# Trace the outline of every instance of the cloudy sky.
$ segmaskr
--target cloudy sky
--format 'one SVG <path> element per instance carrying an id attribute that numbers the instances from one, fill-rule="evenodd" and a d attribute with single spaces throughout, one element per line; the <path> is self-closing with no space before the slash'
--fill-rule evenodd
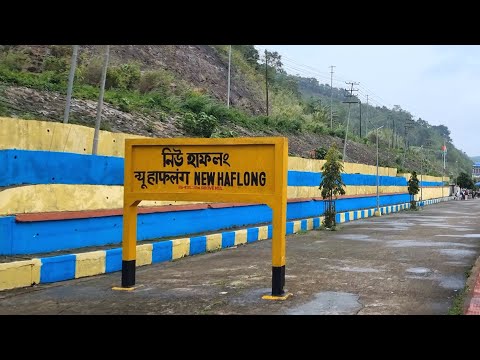
<path id="1" fill-rule="evenodd" d="M 385 106 L 391 109 L 395 104 L 414 115 L 415 120 L 420 117 L 433 125 L 445 125 L 449 128 L 454 145 L 471 156 L 480 156 L 480 123 L 477 119 L 479 115 L 480 87 L 480 46 L 476 45 L 260 45 L 255 47 L 262 53 L 266 48 L 270 51 L 277 51 L 281 54 L 285 70 L 290 74 L 317 78 L 319 82 L 330 84 L 330 65 L 334 65 L 333 87 L 346 88 L 345 81 L 359 82 L 357 94 L 364 103 L 369 94 L 369 103 L 375 106 Z"/>

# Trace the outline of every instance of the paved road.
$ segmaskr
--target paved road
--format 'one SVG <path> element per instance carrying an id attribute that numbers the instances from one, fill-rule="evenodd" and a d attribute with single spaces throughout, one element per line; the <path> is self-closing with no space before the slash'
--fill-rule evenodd
<path id="1" fill-rule="evenodd" d="M 452 201 L 429 206 L 419 211 L 405 211 L 380 217 L 360 220 L 341 225 L 338 231 L 319 230 L 287 237 L 286 289 L 294 294 L 286 301 L 262 301 L 261 296 L 270 292 L 271 280 L 271 242 L 267 240 L 213 253 L 190 257 L 172 262 L 145 266 L 137 269 L 137 290 L 130 292 L 110 290 L 120 284 L 120 273 L 109 274 L 28 288 L 0 292 L 0 314 L 447 314 L 455 295 L 464 287 L 466 274 L 480 254 L 480 226 L 478 219 L 480 200 Z"/>

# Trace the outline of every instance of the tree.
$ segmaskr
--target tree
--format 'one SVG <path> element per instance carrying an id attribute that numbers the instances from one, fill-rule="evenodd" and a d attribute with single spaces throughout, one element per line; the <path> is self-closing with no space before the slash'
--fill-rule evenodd
<path id="1" fill-rule="evenodd" d="M 417 177 L 417 172 L 413 171 L 410 178 L 408 182 L 408 191 L 411 197 L 411 202 L 410 200 L 411 205 L 411 209 L 417 209 L 416 202 L 414 199 L 414 195 L 418 194 L 419 190 L 419 181 Z"/>
<path id="2" fill-rule="evenodd" d="M 462 188 L 469 189 L 473 189 L 475 185 L 471 177 L 471 176 L 464 172 L 461 172 L 458 177 L 457 180 L 458 185 Z"/>
<path id="3" fill-rule="evenodd" d="M 333 197 L 337 198 L 338 195 L 345 195 L 344 185 L 345 186 L 341 178 L 341 173 L 343 170 L 343 165 L 340 159 L 340 154 L 334 143 L 329 149 L 325 157 L 326 161 L 322 168 L 322 179 L 319 186 L 322 197 L 325 201 L 326 208 L 325 208 L 323 224 L 325 228 L 335 228 L 335 217 L 336 213 L 334 204 Z"/>

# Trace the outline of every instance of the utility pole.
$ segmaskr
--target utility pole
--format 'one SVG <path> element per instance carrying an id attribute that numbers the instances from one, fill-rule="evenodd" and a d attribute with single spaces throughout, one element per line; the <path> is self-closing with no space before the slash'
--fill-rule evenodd
<path id="1" fill-rule="evenodd" d="M 333 68 L 336 67 L 332 65 L 331 67 L 330 65 L 331 71 L 331 103 L 330 110 L 331 129 L 333 129 Z"/>
<path id="2" fill-rule="evenodd" d="M 71 98 L 73 89 L 73 84 L 76 67 L 77 61 L 78 49 L 79 45 L 74 45 L 73 48 L 70 71 L 69 75 L 67 93 L 66 105 L 64 115 L 64 123 L 68 123 L 68 121 L 70 109 Z"/>
<path id="3" fill-rule="evenodd" d="M 266 49 L 265 51 L 265 73 L 266 91 L 266 115 L 268 118 L 269 114 L 269 109 L 268 90 L 268 54 Z"/>
<path id="4" fill-rule="evenodd" d="M 413 127 L 414 121 L 411 119 L 406 119 L 406 121 L 404 127 L 405 133 L 404 131 L 405 137 L 404 142 L 405 140 L 404 156 L 404 160 L 403 164 L 405 168 L 405 166 L 406 154 L 408 145 L 407 136 L 407 129 Z"/>
<path id="5" fill-rule="evenodd" d="M 392 148 L 395 148 L 395 119 L 396 118 L 392 117 L 393 124 L 392 125 Z"/>
<path id="6" fill-rule="evenodd" d="M 368 94 L 366 95 L 367 101 L 366 113 L 365 130 L 365 135 L 367 138 L 368 134 L 368 121 L 369 123 L 368 116 L 368 100 L 369 96 Z"/>
<path id="7" fill-rule="evenodd" d="M 360 100 L 359 101 L 360 110 L 360 114 L 359 133 L 361 139 L 362 136 L 362 104 Z"/>
<path id="8" fill-rule="evenodd" d="M 97 113 L 95 129 L 93 143 L 92 154 L 95 155 L 97 154 L 98 144 L 98 139 L 101 119 L 101 115 L 103 104 L 103 100 L 105 87 L 106 77 L 109 59 L 109 50 L 110 46 L 106 45 L 104 60 L 104 65 L 102 70 L 102 74 L 100 86 L 101 86 L 99 96 L 99 101 L 97 107 Z"/>
<path id="9" fill-rule="evenodd" d="M 350 107 L 352 103 L 358 103 L 358 101 L 343 101 L 343 103 L 348 103 L 349 107 L 348 110 L 348 114 L 346 127 L 345 134 L 344 146 L 343 155 L 343 162 L 345 162 L 346 158 L 346 150 L 347 138 L 348 130 L 350 115 Z M 350 94 L 346 94 L 347 98 L 349 98 L 354 97 L 353 92 L 354 91 L 358 91 L 358 89 L 353 89 L 353 86 L 360 84 L 357 82 L 347 82 L 345 83 L 351 85 L 351 89 L 350 90 L 346 90 L 347 92 L 350 91 Z"/>
<path id="10" fill-rule="evenodd" d="M 229 108 L 230 102 L 230 90 L 231 72 L 231 59 L 232 47 L 230 44 L 229 49 L 229 55 L 228 72 L 228 83 L 227 100 L 227 108 Z"/>

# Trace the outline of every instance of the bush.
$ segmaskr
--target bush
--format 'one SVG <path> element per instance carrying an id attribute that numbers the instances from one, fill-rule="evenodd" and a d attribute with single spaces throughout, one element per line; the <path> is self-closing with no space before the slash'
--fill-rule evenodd
<path id="1" fill-rule="evenodd" d="M 9 51 L 0 55 L 0 65 L 2 65 L 8 69 L 14 71 L 21 71 L 26 68 L 27 68 L 30 63 L 29 58 L 26 54 L 19 52 L 15 52 Z"/>
<path id="2" fill-rule="evenodd" d="M 99 86 L 101 78 L 103 63 L 103 59 L 99 57 L 95 57 L 83 67 L 79 68 L 80 75 L 79 78 L 86 84 L 94 86 Z"/>
<path id="3" fill-rule="evenodd" d="M 43 67 L 44 71 L 52 71 L 57 73 L 61 73 L 65 72 L 68 68 L 68 62 L 66 58 L 60 58 L 52 56 L 48 56 L 44 59 L 43 63 Z"/>
<path id="4" fill-rule="evenodd" d="M 315 159 L 324 160 L 327 153 L 327 150 L 323 147 L 319 147 L 314 150 L 314 153 Z"/>
<path id="5" fill-rule="evenodd" d="M 182 107 L 186 109 L 195 113 L 205 112 L 204 111 L 204 110 L 211 101 L 209 97 L 204 95 L 193 92 L 189 92 L 191 93 L 187 94 L 186 98 Z"/>
<path id="6" fill-rule="evenodd" d="M 211 136 L 211 138 L 230 138 L 237 137 L 238 135 L 235 131 L 229 130 L 219 130 L 217 129 Z"/>
<path id="7" fill-rule="evenodd" d="M 159 90 L 162 94 L 167 94 L 171 92 L 171 87 L 175 82 L 175 78 L 171 74 L 164 70 L 158 70 L 154 71 L 147 71 L 142 73 L 139 81 L 138 86 L 139 91 L 143 94 L 150 92 L 154 90 Z"/>
<path id="8" fill-rule="evenodd" d="M 201 112 L 201 113 L 197 115 L 191 112 L 185 114 L 182 119 L 183 124 L 183 128 L 188 135 L 208 138 L 212 136 L 218 125 L 218 121 L 214 116 L 206 114 L 205 112 Z"/>
<path id="9" fill-rule="evenodd" d="M 302 131 L 303 125 L 301 121 L 297 119 L 289 120 L 285 118 L 282 118 L 277 121 L 276 125 L 277 129 L 282 131 L 282 130 L 288 133 L 294 133 L 294 134 L 298 133 Z"/>
<path id="10" fill-rule="evenodd" d="M 113 66 L 108 68 L 107 71 L 106 82 L 105 87 L 108 89 L 112 88 L 116 88 L 128 90 L 131 90 L 136 87 L 140 79 L 141 75 L 140 68 L 138 64 L 132 63 L 124 64 L 118 66 Z"/>

